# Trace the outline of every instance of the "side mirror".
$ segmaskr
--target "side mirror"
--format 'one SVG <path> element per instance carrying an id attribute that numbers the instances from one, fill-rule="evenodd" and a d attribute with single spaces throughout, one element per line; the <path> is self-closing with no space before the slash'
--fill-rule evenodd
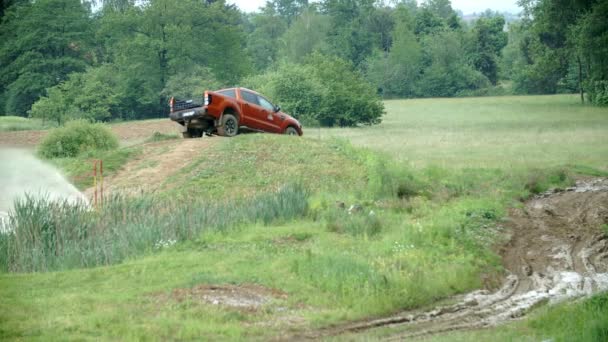
<path id="1" fill-rule="evenodd" d="M 274 109 L 275 113 L 280 111 L 281 109 L 281 107 L 277 105 L 276 105 Z"/>

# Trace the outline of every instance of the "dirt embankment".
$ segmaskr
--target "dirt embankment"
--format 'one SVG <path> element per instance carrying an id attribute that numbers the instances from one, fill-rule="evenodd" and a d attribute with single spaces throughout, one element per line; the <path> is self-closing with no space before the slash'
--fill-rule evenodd
<path id="1" fill-rule="evenodd" d="M 510 241 L 499 250 L 508 274 L 500 290 L 493 292 L 482 290 L 452 298 L 453 305 L 439 306 L 429 311 L 407 311 L 387 318 L 357 323 L 330 329 L 322 334 L 333 335 L 356 332 L 381 327 L 398 327 L 394 336 L 388 339 L 397 340 L 455 330 L 480 328 L 495 325 L 524 316 L 531 308 L 546 302 L 553 303 L 594 294 L 608 289 L 608 237 L 599 228 L 608 222 L 608 178 L 576 182 L 576 186 L 562 191 L 553 191 L 537 196 L 525 204 L 524 208 L 513 210 L 505 227 L 510 233 Z"/>
<path id="2" fill-rule="evenodd" d="M 212 153 L 213 146 L 223 139 L 222 137 L 215 136 L 198 139 L 181 139 L 151 143 L 141 145 L 143 152 L 127 163 L 115 174 L 104 180 L 104 195 L 110 195 L 117 192 L 124 193 L 152 192 L 169 185 L 165 183 L 168 177 L 172 176 L 193 161 L 193 157 L 205 153 Z M 94 194 L 94 187 L 85 191 L 86 198 L 92 198 Z"/>
<path id="3" fill-rule="evenodd" d="M 149 137 L 155 132 L 159 132 L 164 134 L 179 133 L 176 124 L 167 119 L 165 120 L 157 120 L 135 121 L 110 125 L 111 129 L 118 137 L 122 142 L 140 142 Z M 0 132 L 0 146 L 23 147 L 33 147 L 39 144 L 41 140 L 45 137 L 48 132 L 46 129 L 42 131 L 26 131 Z"/>

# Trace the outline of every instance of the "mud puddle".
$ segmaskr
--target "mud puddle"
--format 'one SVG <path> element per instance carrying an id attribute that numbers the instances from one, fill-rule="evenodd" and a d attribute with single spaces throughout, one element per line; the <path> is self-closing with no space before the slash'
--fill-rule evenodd
<path id="1" fill-rule="evenodd" d="M 509 220 L 505 225 L 510 234 L 509 242 L 499 251 L 508 274 L 499 290 L 493 292 L 482 290 L 451 298 L 451 305 L 438 306 L 429 311 L 407 311 L 387 318 L 357 323 L 331 329 L 320 335 L 336 335 L 358 332 L 380 327 L 399 327 L 397 334 L 387 339 L 398 340 L 456 330 L 473 329 L 493 326 L 522 317 L 533 308 L 544 303 L 554 303 L 581 297 L 608 290 L 608 238 L 599 228 L 608 222 L 608 179 L 596 179 L 577 182 L 576 186 L 563 190 L 554 190 L 539 195 L 527 202 L 523 208 L 512 210 Z"/>
<path id="2" fill-rule="evenodd" d="M 279 290 L 267 288 L 262 286 L 251 284 L 243 284 L 241 285 L 199 285 L 192 288 L 175 289 L 169 294 L 161 294 L 156 296 L 162 301 L 166 301 L 170 300 L 180 302 L 188 301 L 204 303 L 214 305 L 247 311 L 256 311 L 274 300 L 287 298 L 287 294 Z"/>

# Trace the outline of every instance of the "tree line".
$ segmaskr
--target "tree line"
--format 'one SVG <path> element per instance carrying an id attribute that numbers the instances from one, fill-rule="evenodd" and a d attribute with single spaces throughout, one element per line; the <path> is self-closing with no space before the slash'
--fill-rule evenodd
<path id="1" fill-rule="evenodd" d="M 471 22 L 464 21 L 447 0 L 426 0 L 419 4 L 415 1 L 327 0 L 311 3 L 307 0 L 269 0 L 258 13 L 245 13 L 221 0 L 110 0 L 92 1 L 70 0 L 1 0 L 0 8 L 0 113 L 44 118 L 61 122 L 77 117 L 98 121 L 160 117 L 167 114 L 167 101 L 170 96 L 194 96 L 203 90 L 238 85 L 255 87 L 308 123 L 344 126 L 379 123 L 383 108 L 380 98 L 442 97 L 478 95 L 580 93 L 582 98 L 597 104 L 608 104 L 608 2 L 596 0 L 519 0 L 524 12 L 520 20 L 507 24 L 503 15 L 488 10 Z"/>

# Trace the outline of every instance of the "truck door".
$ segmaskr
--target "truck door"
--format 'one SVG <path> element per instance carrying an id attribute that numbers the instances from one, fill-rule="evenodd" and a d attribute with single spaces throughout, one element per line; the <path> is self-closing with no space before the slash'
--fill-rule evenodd
<path id="1" fill-rule="evenodd" d="M 269 101 L 263 97 L 258 95 L 258 100 L 262 108 L 264 108 L 263 112 L 266 118 L 267 123 L 271 130 L 271 132 L 277 133 L 281 133 L 280 131 L 280 127 L 284 118 L 280 118 L 277 114 L 275 110 L 275 106 Z"/>
<path id="2" fill-rule="evenodd" d="M 261 130 L 270 132 L 274 132 L 274 127 L 270 124 L 271 120 L 268 119 L 268 115 L 272 113 L 260 105 L 259 99 L 257 95 L 251 92 L 241 89 L 240 92 L 241 96 L 244 101 L 242 106 L 242 110 L 246 117 L 242 119 L 242 124 L 247 126 L 253 129 Z"/>

